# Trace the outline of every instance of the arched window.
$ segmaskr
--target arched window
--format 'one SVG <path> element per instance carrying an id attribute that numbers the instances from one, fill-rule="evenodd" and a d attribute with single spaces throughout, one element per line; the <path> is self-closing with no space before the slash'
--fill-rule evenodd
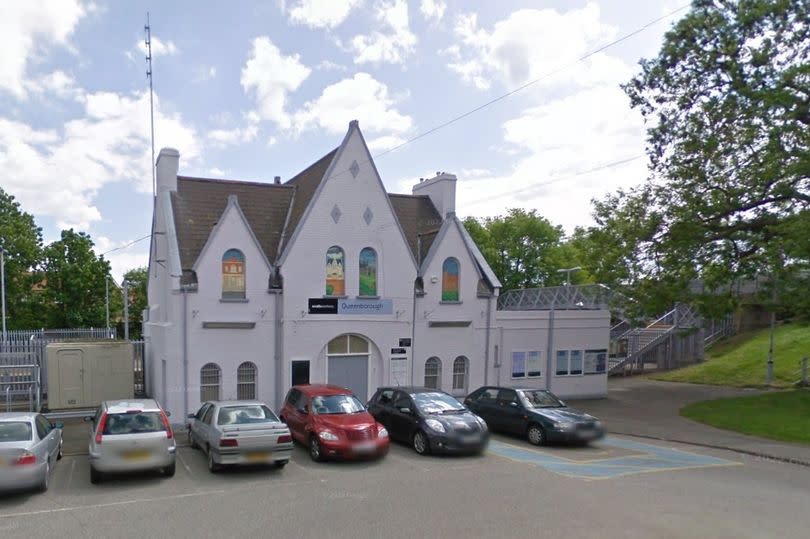
<path id="1" fill-rule="evenodd" d="M 325 292 L 327 296 L 345 296 L 344 250 L 338 246 L 331 246 L 326 253 L 326 283 Z"/>
<path id="2" fill-rule="evenodd" d="M 377 252 L 368 246 L 360 251 L 359 262 L 359 296 L 378 296 L 377 281 Z"/>
<path id="3" fill-rule="evenodd" d="M 466 392 L 467 387 L 468 367 L 469 363 L 466 357 L 460 356 L 454 360 L 453 367 L 453 390 L 465 390 Z"/>
<path id="4" fill-rule="evenodd" d="M 442 293 L 441 300 L 453 302 L 460 300 L 459 289 L 459 271 L 460 273 L 459 263 L 457 259 L 451 257 L 445 260 L 442 267 Z"/>
<path id="5" fill-rule="evenodd" d="M 441 361 L 436 357 L 431 357 L 426 361 L 425 366 L 424 384 L 426 388 L 435 389 L 441 389 Z"/>
<path id="6" fill-rule="evenodd" d="M 201 368 L 200 375 L 200 398 L 201 402 L 216 400 L 220 400 L 221 380 L 221 369 L 216 363 L 208 363 Z"/>
<path id="7" fill-rule="evenodd" d="M 255 364 L 251 362 L 244 362 L 238 366 L 237 373 L 237 399 L 246 399 L 244 400 L 256 399 L 257 373 L 257 368 Z"/>
<path id="8" fill-rule="evenodd" d="M 237 249 L 229 249 L 224 254 L 222 258 L 222 299 L 245 299 L 246 284 L 245 279 L 245 259 L 243 253 Z"/>

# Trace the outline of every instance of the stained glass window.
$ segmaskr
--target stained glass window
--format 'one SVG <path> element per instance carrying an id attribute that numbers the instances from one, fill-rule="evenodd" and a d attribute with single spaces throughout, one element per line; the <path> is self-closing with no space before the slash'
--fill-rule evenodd
<path id="1" fill-rule="evenodd" d="M 378 296 L 377 285 L 377 255 L 374 249 L 370 248 L 365 248 L 360 251 L 359 262 L 359 296 Z"/>
<path id="2" fill-rule="evenodd" d="M 337 246 L 331 246 L 326 253 L 326 281 L 325 294 L 329 296 L 341 296 L 345 295 L 344 250 Z"/>
<path id="3" fill-rule="evenodd" d="M 460 297 L 459 292 L 459 263 L 457 259 L 453 258 L 447 258 L 444 262 L 442 268 L 442 292 L 441 301 L 459 301 Z"/>
<path id="4" fill-rule="evenodd" d="M 230 249 L 222 256 L 222 298 L 227 299 L 244 299 L 246 295 L 245 268 L 245 259 L 243 253 L 236 249 Z"/>

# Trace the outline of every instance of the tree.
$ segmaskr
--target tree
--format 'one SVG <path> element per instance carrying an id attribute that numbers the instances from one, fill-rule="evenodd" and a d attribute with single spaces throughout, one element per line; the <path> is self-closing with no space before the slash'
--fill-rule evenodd
<path id="1" fill-rule="evenodd" d="M 572 250 L 563 244 L 564 233 L 561 227 L 553 225 L 546 219 L 538 215 L 535 210 L 510 209 L 505 216 L 477 219 L 469 217 L 464 220 L 465 227 L 478 246 L 487 261 L 501 282 L 504 290 L 556 285 L 564 283 L 564 276 L 557 273 L 557 269 L 569 266 L 574 256 Z M 587 279 L 587 275 L 574 273 L 571 282 L 582 282 Z"/>
<path id="2" fill-rule="evenodd" d="M 38 264 L 42 248 L 42 230 L 36 226 L 33 216 L 22 211 L 18 202 L 10 195 L 0 188 L 0 246 L 6 251 L 4 262 L 7 320 L 7 329 L 25 329 L 41 327 L 44 321 L 41 315 L 39 295 L 33 292 L 39 283 L 35 270 Z"/>
<path id="3" fill-rule="evenodd" d="M 47 303 L 47 326 L 53 328 L 102 327 L 106 324 L 105 301 L 105 280 L 109 278 L 110 270 L 109 262 L 94 253 L 92 240 L 86 233 L 70 230 L 62 231 L 60 240 L 53 242 L 44 249 L 44 256 L 42 264 L 42 274 L 46 283 L 44 297 Z M 110 289 L 111 301 L 115 293 Z"/>
<path id="4" fill-rule="evenodd" d="M 130 299 L 129 310 L 129 331 L 131 339 L 140 339 L 142 335 L 142 313 L 147 305 L 148 270 L 145 266 L 127 271 L 124 275 L 124 280 L 129 282 L 129 295 Z M 123 336 L 123 331 L 119 331 L 119 335 Z"/>
<path id="5" fill-rule="evenodd" d="M 726 309 L 731 305 L 730 288 L 736 279 L 766 274 L 774 284 L 805 275 L 810 252 L 806 235 L 810 214 L 810 0 L 695 0 L 689 13 L 667 33 L 658 57 L 641 61 L 641 72 L 624 86 L 633 106 L 641 111 L 648 125 L 647 150 L 650 160 L 651 177 L 645 185 L 596 204 L 595 212 L 610 249 L 617 249 L 616 257 L 622 265 L 620 278 L 661 287 L 666 297 L 687 297 L 691 283 L 700 278 L 710 294 L 697 296 L 705 309 Z"/>

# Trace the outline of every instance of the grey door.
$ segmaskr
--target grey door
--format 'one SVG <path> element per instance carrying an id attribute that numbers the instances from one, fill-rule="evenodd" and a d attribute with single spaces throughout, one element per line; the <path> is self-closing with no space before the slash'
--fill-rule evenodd
<path id="1" fill-rule="evenodd" d="M 368 355 L 360 355 L 358 356 L 335 356 L 329 357 L 328 364 L 328 383 L 341 386 L 351 389 L 360 400 L 364 402 L 368 399 Z"/>

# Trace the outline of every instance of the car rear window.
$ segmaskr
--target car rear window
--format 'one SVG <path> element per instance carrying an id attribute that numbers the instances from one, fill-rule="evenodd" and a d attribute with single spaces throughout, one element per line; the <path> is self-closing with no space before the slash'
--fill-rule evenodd
<path id="1" fill-rule="evenodd" d="M 11 442 L 28 441 L 32 439 L 32 428 L 30 423 L 26 422 L 18 422 L 0 422 L 0 443 L 7 442 Z"/>
<path id="2" fill-rule="evenodd" d="M 108 414 L 104 426 L 103 435 L 118 435 L 144 433 L 164 431 L 165 428 L 159 412 L 140 412 L 136 413 L 122 413 Z"/>
<path id="3" fill-rule="evenodd" d="M 241 405 L 224 407 L 219 410 L 217 421 L 217 425 L 234 425 L 273 422 L 277 422 L 278 418 L 267 406 L 255 404 L 256 405 Z"/>

